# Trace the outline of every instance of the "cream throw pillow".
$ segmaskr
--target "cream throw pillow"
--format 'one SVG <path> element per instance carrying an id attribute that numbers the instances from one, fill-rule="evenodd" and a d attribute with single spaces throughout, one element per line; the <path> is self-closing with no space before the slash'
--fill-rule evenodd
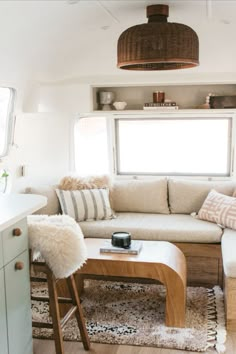
<path id="1" fill-rule="evenodd" d="M 111 201 L 113 209 L 118 212 L 131 212 L 150 213 L 154 213 L 169 214 L 169 211 L 167 197 L 167 178 L 157 178 L 159 179 L 135 180 L 125 180 L 115 181 L 111 190 Z"/>
<path id="2" fill-rule="evenodd" d="M 58 196 L 63 213 L 72 217 L 77 221 L 94 220 L 101 220 L 110 219 L 114 216 L 110 205 L 108 194 L 108 189 L 95 189 L 73 190 L 66 190 L 56 189 L 57 196 Z"/>
<path id="3" fill-rule="evenodd" d="M 211 190 L 203 204 L 198 214 L 199 219 L 205 220 L 216 223 L 229 228 L 236 230 L 236 198 L 232 197 L 219 193 L 214 190 Z"/>
<path id="4" fill-rule="evenodd" d="M 198 212 L 200 209 L 209 192 L 213 189 L 220 193 L 227 195 L 232 196 L 233 192 L 236 187 L 236 183 L 231 181 L 212 181 L 192 180 L 176 179 L 172 178 L 168 180 L 169 201 L 171 213 L 176 214 L 190 214 L 194 212 Z"/>

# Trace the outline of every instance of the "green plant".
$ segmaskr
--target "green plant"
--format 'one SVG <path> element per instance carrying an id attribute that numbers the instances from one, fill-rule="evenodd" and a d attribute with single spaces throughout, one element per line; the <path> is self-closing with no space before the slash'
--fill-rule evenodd
<path id="1" fill-rule="evenodd" d="M 9 173 L 4 169 L 1 175 L 1 177 L 3 177 L 7 178 L 9 175 Z"/>
<path id="2" fill-rule="evenodd" d="M 0 181 L 3 186 L 1 188 L 1 192 L 4 193 L 6 192 L 7 188 L 9 174 L 4 168 L 1 172 L 0 177 Z"/>

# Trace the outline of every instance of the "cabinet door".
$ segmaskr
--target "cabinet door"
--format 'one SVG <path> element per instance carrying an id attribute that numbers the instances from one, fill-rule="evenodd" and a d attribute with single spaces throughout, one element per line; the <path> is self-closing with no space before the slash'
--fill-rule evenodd
<path id="1" fill-rule="evenodd" d="M 1 269 L 0 272 L 0 353 L 3 354 L 8 354 L 7 337 L 7 326 L 6 317 L 5 298 L 5 293 L 4 276 L 3 269 Z"/>
<path id="2" fill-rule="evenodd" d="M 3 254 L 4 262 L 5 266 L 8 263 L 28 248 L 27 222 L 26 218 L 25 218 L 12 225 L 2 232 L 3 250 Z M 14 235 L 15 231 L 17 231 L 16 235 Z"/>
<path id="3" fill-rule="evenodd" d="M 6 296 L 8 330 L 9 354 L 32 354 L 32 326 L 31 313 L 30 290 L 29 272 L 28 251 L 25 251 L 9 263 L 5 268 Z M 16 265 L 23 267 L 20 271 L 16 269 Z"/>

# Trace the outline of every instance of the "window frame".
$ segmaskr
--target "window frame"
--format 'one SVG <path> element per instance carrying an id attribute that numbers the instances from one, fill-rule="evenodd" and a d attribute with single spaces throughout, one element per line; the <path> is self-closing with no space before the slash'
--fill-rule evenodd
<path id="1" fill-rule="evenodd" d="M 77 118 L 86 118 L 98 116 L 104 116 L 107 120 L 108 148 L 109 168 L 110 166 L 109 173 L 116 178 L 120 179 L 131 178 L 146 178 L 158 176 L 184 177 L 188 179 L 197 179 L 201 178 L 204 180 L 231 180 L 234 175 L 234 171 L 236 167 L 236 163 L 234 157 L 234 153 L 236 142 L 236 110 L 233 109 L 229 110 L 216 109 L 208 110 L 189 110 L 180 110 L 173 112 L 154 112 L 132 111 L 128 112 L 104 111 L 99 111 L 81 114 L 78 115 Z M 202 119 L 206 118 L 210 118 L 214 119 L 219 118 L 228 118 L 231 122 L 231 131 L 229 137 L 229 149 L 228 166 L 229 174 L 227 175 L 211 174 L 213 175 L 205 174 L 193 174 L 189 175 L 183 174 L 172 174 L 174 175 L 166 174 L 141 174 L 139 173 L 119 174 L 118 170 L 117 147 L 116 133 L 115 126 L 117 119 L 139 119 L 162 118 L 167 118 L 169 117 L 178 119 L 183 118 L 189 119 L 196 118 Z M 74 171 L 74 162 L 72 168 Z M 74 155 L 72 159 L 73 161 Z M 74 150 L 74 143 L 73 148 Z"/>
<path id="2" fill-rule="evenodd" d="M 2 87 L 10 90 L 10 97 L 9 101 L 7 114 L 6 121 L 5 141 L 5 142 L 2 153 L 1 151 L 0 154 L 0 159 L 7 156 L 9 152 L 10 147 L 11 143 L 12 145 L 14 132 L 15 120 L 14 112 L 16 97 L 16 91 L 14 88 L 8 87 Z"/>

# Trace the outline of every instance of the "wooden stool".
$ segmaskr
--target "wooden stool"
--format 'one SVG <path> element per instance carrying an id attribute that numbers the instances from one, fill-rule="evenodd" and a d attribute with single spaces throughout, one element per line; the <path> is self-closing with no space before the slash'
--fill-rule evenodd
<path id="1" fill-rule="evenodd" d="M 62 329 L 73 314 L 75 314 L 80 332 L 82 342 L 85 350 L 89 350 L 90 346 L 90 343 L 81 306 L 80 301 L 76 287 L 74 276 L 73 274 L 65 279 L 68 287 L 69 293 L 71 298 L 58 297 L 57 287 L 56 284 L 58 280 L 56 279 L 54 275 L 45 262 L 35 262 L 31 261 L 30 268 L 32 275 L 32 270 L 37 275 L 38 272 L 46 274 L 45 278 L 43 277 L 31 276 L 31 282 L 47 282 L 48 286 L 48 292 L 49 296 L 31 296 L 31 300 L 49 302 L 49 306 L 50 314 L 52 318 L 52 323 L 48 323 L 32 321 L 32 327 L 45 328 L 49 328 L 53 329 L 56 352 L 56 354 L 64 354 L 63 337 L 62 333 Z M 72 304 L 72 306 L 61 320 L 60 314 L 59 303 L 66 304 Z"/>

